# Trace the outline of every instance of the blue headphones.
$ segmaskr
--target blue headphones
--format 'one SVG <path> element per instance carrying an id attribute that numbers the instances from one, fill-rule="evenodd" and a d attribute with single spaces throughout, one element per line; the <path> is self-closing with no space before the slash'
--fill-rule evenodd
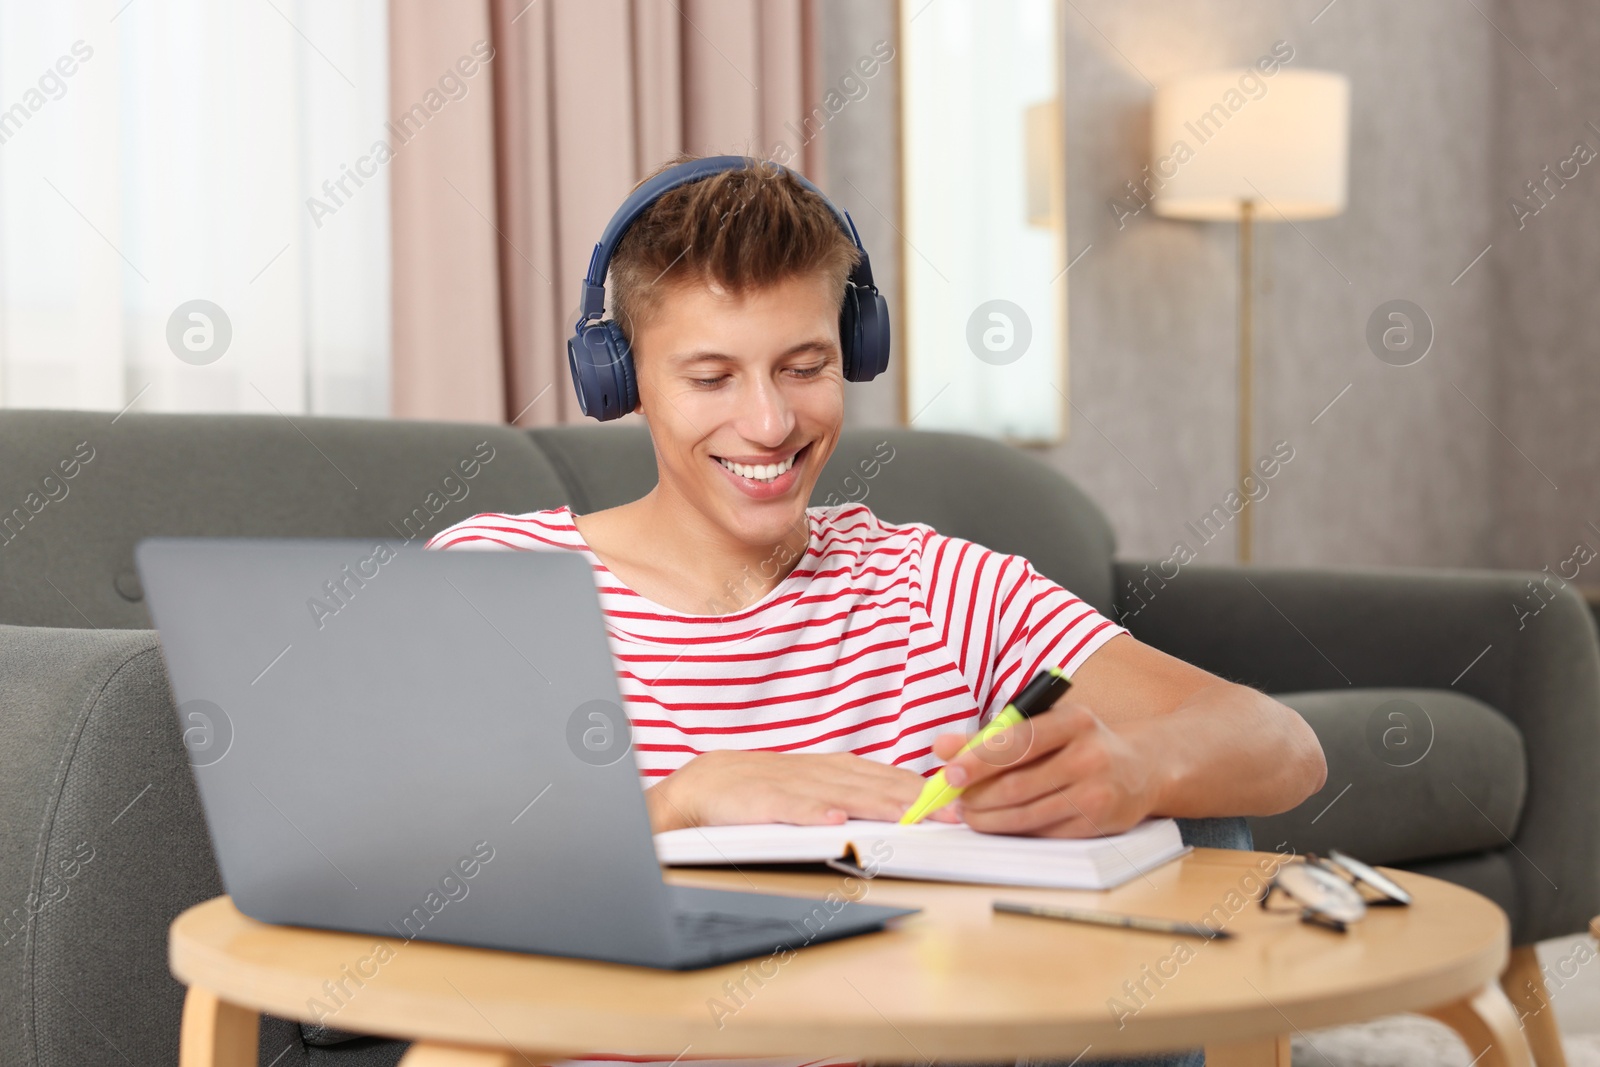
<path id="1" fill-rule="evenodd" d="M 639 404 L 634 367 L 628 342 L 616 321 L 600 319 L 604 309 L 604 282 L 610 260 L 622 236 L 649 206 L 668 191 L 722 172 L 753 166 L 781 166 L 775 162 L 728 155 L 699 158 L 666 170 L 643 183 L 628 196 L 608 224 L 595 247 L 583 285 L 580 315 L 568 344 L 569 366 L 582 413 L 604 422 L 630 413 Z M 891 347 L 887 303 L 874 285 L 869 260 L 852 220 L 801 174 L 789 171 L 802 187 L 820 196 L 861 254 L 847 282 L 839 320 L 844 376 L 851 381 L 870 381 L 886 368 Z"/>

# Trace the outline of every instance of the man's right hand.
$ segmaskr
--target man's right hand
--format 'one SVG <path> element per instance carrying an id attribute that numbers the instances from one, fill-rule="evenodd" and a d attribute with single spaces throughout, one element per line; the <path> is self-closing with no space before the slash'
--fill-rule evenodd
<path id="1" fill-rule="evenodd" d="M 694 826 L 759 823 L 838 824 L 852 818 L 896 822 L 920 794 L 926 779 L 914 772 L 847 753 L 782 753 L 759 751 L 718 751 L 700 754 L 645 792 L 654 833 Z M 929 817 L 954 823 L 959 818 L 947 807 Z"/>

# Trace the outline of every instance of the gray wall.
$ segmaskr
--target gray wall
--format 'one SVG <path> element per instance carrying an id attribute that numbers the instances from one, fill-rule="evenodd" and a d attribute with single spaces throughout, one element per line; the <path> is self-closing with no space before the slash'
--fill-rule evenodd
<path id="1" fill-rule="evenodd" d="M 1508 447 L 1498 450 L 1496 553 L 1501 562 L 1558 570 L 1580 540 L 1600 550 L 1600 366 L 1600 158 L 1578 168 L 1578 175 L 1563 186 L 1551 182 L 1546 205 L 1519 227 L 1509 202 L 1514 196 L 1538 206 L 1523 186 L 1571 156 L 1576 141 L 1600 152 L 1600 133 L 1585 120 L 1600 124 L 1600 25 L 1591 6 L 1569 0 L 1535 5 L 1499 4 L 1495 20 L 1527 57 L 1507 47 L 1496 54 L 1503 103 L 1498 122 L 1491 203 L 1494 249 L 1484 258 L 1497 282 L 1495 336 L 1501 427 L 1527 458 Z M 1581 568 L 1580 584 L 1600 585 L 1600 560 Z"/>
<path id="2" fill-rule="evenodd" d="M 1234 486 L 1237 227 L 1156 219 L 1148 209 L 1119 226 L 1107 203 L 1146 165 L 1151 84 L 1207 68 L 1246 65 L 1284 39 L 1296 49 L 1289 67 L 1340 70 L 1353 80 L 1350 207 L 1338 219 L 1257 226 L 1257 453 L 1282 439 L 1296 450 L 1257 512 L 1257 558 L 1264 562 L 1540 566 L 1566 558 L 1591 519 L 1600 525 L 1593 412 L 1600 410 L 1595 231 L 1600 219 L 1600 159 L 1583 170 L 1521 234 L 1505 201 L 1545 163 L 1566 159 L 1579 136 L 1599 150 L 1600 71 L 1584 59 L 1600 44 L 1600 23 L 1584 25 L 1573 1 L 1512 11 L 1509 2 L 1474 7 L 1451 0 L 1301 2 L 1246 0 L 1077 0 L 1065 6 L 1070 251 L 1094 246 L 1070 272 L 1072 430 L 1067 442 L 1041 453 L 1085 487 L 1110 513 L 1124 556 L 1167 555 L 1181 538 L 1207 563 L 1233 560 L 1233 528 L 1206 546 L 1187 527 Z M 898 181 L 892 93 L 884 92 L 841 114 L 828 130 L 828 187 L 877 229 L 866 238 L 882 275 L 898 251 L 894 229 L 861 202 L 860 190 L 892 217 Z M 1388 366 L 1368 350 L 1364 328 L 1375 307 L 1397 297 L 1419 303 L 1434 323 L 1433 349 L 1413 367 Z M 892 4 L 825 1 L 824 66 L 841 68 L 892 24 Z M 865 390 L 851 392 L 852 423 L 893 421 L 895 407 Z M 1490 23 L 1486 14 L 1562 88 L 1558 94 Z M 1456 280 L 1491 241 L 1494 249 Z"/>

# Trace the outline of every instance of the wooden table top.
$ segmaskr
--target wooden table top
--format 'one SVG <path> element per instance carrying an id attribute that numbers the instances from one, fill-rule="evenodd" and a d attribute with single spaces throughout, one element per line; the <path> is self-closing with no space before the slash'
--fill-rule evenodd
<path id="1" fill-rule="evenodd" d="M 666 872 L 671 883 L 826 897 L 830 891 L 868 903 L 922 907 L 887 931 L 699 971 L 677 972 L 260 923 L 243 915 L 223 896 L 184 911 L 172 926 L 169 947 L 172 973 L 233 1003 L 285 1017 L 315 1021 L 316 1002 L 336 1010 L 321 1021 L 344 1030 L 570 1055 L 604 1052 L 673 1056 L 838 1055 L 893 1061 L 1074 1056 L 1092 1044 L 1096 1055 L 1242 1041 L 1431 1007 L 1471 995 L 1496 978 L 1508 960 L 1509 924 L 1496 904 L 1461 887 L 1408 872 L 1387 872 L 1415 895 L 1411 908 L 1375 908 L 1346 935 L 1301 923 L 1294 911 L 1264 912 L 1254 901 L 1279 855 L 1202 849 L 1109 892 L 1076 892 L 904 881 L 885 878 L 851 883 L 834 874 L 680 869 Z M 1213 942 L 992 913 L 994 899 L 1051 902 L 1193 921 L 1212 916 L 1237 937 Z"/>

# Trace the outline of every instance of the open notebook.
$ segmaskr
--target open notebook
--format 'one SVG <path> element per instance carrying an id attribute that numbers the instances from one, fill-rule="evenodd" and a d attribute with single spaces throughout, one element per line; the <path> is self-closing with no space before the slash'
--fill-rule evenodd
<path id="1" fill-rule="evenodd" d="M 1187 852 L 1173 819 L 1153 819 L 1119 835 L 1084 839 L 1055 839 L 983 834 L 963 826 L 928 822 L 913 825 L 857 820 L 830 826 L 799 826 L 774 824 L 720 826 L 674 830 L 655 835 L 658 858 L 665 865 L 738 865 L 768 863 L 818 863 L 842 859 L 875 874 L 914 879 L 1079 889 L 1111 888 Z"/>

